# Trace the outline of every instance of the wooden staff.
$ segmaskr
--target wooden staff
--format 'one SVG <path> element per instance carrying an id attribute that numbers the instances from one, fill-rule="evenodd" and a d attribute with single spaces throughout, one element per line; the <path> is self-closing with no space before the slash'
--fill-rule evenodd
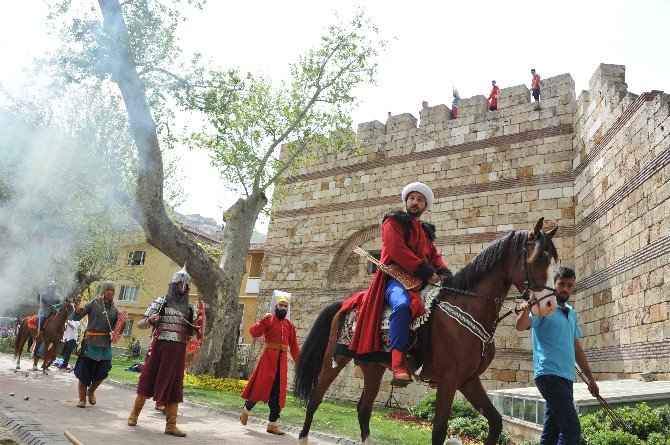
<path id="1" fill-rule="evenodd" d="M 611 420 L 615 427 L 625 431 L 630 431 L 630 427 L 619 413 L 604 399 L 598 394 L 595 397 L 608 416 Z M 575 369 L 577 373 L 584 382 L 588 385 L 588 382 L 583 373 L 576 364 Z"/>

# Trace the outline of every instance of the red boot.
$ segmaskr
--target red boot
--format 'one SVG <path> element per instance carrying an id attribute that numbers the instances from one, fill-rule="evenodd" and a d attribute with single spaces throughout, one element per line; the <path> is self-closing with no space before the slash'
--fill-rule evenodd
<path id="1" fill-rule="evenodd" d="M 409 372 L 404 364 L 404 354 L 402 351 L 394 349 L 392 352 L 392 360 L 393 380 L 406 384 L 412 381 L 411 377 Z"/>

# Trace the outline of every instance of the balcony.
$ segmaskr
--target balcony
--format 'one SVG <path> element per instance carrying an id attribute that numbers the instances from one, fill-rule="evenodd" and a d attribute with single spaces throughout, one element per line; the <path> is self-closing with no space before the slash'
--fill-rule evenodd
<path id="1" fill-rule="evenodd" d="M 245 294 L 258 294 L 259 292 L 260 283 L 261 279 L 259 278 L 248 278 L 246 283 L 245 290 Z"/>

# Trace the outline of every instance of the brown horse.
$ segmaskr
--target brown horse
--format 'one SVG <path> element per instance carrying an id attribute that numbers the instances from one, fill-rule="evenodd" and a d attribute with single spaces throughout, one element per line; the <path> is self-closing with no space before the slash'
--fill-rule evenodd
<path id="1" fill-rule="evenodd" d="M 466 292 L 462 293 L 444 288 L 440 290 L 439 300 L 460 308 L 482 325 L 490 336 L 494 334 L 501 308 L 513 284 L 523 292 L 524 298 L 539 299 L 544 307 L 556 306 L 552 285 L 553 264 L 557 259 L 557 252 L 552 240 L 557 228 L 547 233 L 542 231 L 543 219 L 539 219 L 533 230 L 512 232 L 493 242 L 455 275 L 449 286 Z M 421 376 L 422 380 L 437 383 L 437 396 L 432 441 L 432 445 L 443 445 L 447 434 L 448 421 L 456 391 L 460 391 L 467 399 L 488 420 L 489 430 L 485 445 L 495 445 L 502 430 L 502 418 L 489 399 L 479 377 L 494 359 L 495 349 L 492 341 L 484 347 L 484 342 L 436 306 L 430 317 L 429 342 Z M 307 404 L 306 418 L 299 436 L 299 444 L 306 444 L 313 417 L 329 386 L 351 358 L 335 352 L 337 342 L 341 303 L 333 303 L 321 312 L 303 346 L 295 371 L 294 394 Z M 358 416 L 363 444 L 370 445 L 369 423 L 374 402 L 379 390 L 382 377 L 389 365 L 355 360 L 355 364 L 362 368 L 364 379 L 363 391 L 357 406 Z"/>
<path id="2" fill-rule="evenodd" d="M 55 358 L 56 354 L 56 348 L 60 342 L 63 336 L 65 324 L 70 314 L 69 309 L 74 307 L 72 303 L 68 298 L 61 305 L 56 314 L 47 319 L 41 336 L 37 336 L 37 330 L 29 328 L 28 323 L 29 317 L 24 318 L 21 323 L 17 334 L 15 338 L 14 349 L 14 360 L 16 360 L 16 370 L 20 369 L 21 354 L 25 344 L 29 338 L 33 338 L 33 359 L 34 357 L 33 371 L 38 371 L 37 365 L 40 358 L 43 359 L 42 368 L 44 374 L 48 374 L 48 369 Z M 42 358 L 38 354 L 41 344 L 45 345 L 44 352 Z"/>

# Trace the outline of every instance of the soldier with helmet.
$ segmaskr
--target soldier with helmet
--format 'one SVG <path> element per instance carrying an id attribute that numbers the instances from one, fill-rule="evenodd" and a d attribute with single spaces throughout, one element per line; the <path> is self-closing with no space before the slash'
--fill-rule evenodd
<path id="1" fill-rule="evenodd" d="M 143 319 L 138 322 L 137 326 L 142 329 L 153 327 L 153 340 L 138 383 L 136 399 L 128 420 L 128 425 L 135 426 L 141 411 L 147 398 L 152 398 L 159 404 L 165 406 L 166 423 L 165 434 L 183 437 L 187 435 L 176 426 L 178 403 L 183 401 L 183 385 L 185 362 L 186 344 L 197 328 L 194 326 L 195 312 L 189 304 L 189 286 L 191 278 L 185 268 L 173 275 L 166 295 L 156 299 L 146 311 Z"/>

